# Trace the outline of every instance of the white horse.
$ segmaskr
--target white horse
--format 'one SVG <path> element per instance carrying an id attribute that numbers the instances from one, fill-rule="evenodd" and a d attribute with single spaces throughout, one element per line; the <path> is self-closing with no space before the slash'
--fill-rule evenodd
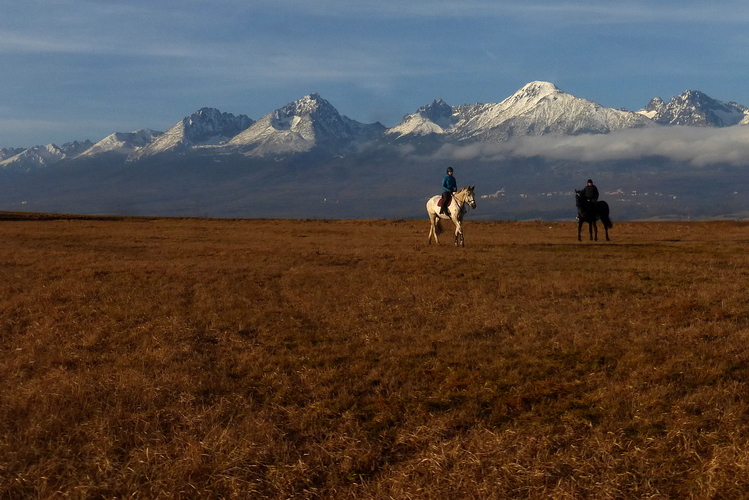
<path id="1" fill-rule="evenodd" d="M 433 235 L 436 243 L 439 244 L 438 235 L 444 231 L 441 225 L 441 220 L 452 220 L 455 226 L 455 246 L 465 246 L 462 228 L 463 217 L 467 210 L 467 205 L 475 209 L 476 205 L 474 197 L 474 190 L 475 186 L 469 186 L 461 189 L 453 194 L 448 208 L 450 215 L 444 214 L 440 214 L 440 207 L 437 203 L 442 199 L 440 195 L 432 197 L 426 204 L 427 211 L 431 224 L 428 240 L 428 244 L 431 244 Z"/>

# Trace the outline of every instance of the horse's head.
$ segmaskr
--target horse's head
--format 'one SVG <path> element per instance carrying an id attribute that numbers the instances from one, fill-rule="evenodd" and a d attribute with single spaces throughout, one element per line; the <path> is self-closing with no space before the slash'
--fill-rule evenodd
<path id="1" fill-rule="evenodd" d="M 476 209 L 476 205 L 474 193 L 475 186 L 470 186 L 465 188 L 462 188 L 466 190 L 466 192 L 465 201 L 470 205 L 472 209 Z"/>

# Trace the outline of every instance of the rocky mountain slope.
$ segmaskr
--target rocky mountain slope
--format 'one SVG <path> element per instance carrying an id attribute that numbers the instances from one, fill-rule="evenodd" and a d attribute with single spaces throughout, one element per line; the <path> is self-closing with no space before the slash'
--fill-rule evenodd
<path id="1" fill-rule="evenodd" d="M 82 157 L 99 155 L 105 153 L 114 153 L 120 155 L 128 156 L 146 147 L 163 133 L 147 129 L 143 129 L 135 132 L 116 132 L 106 137 L 92 146 L 81 154 Z"/>
<path id="2" fill-rule="evenodd" d="M 315 150 L 335 155 L 341 153 L 354 142 L 371 140 L 383 132 L 386 128 L 379 123 L 365 125 L 343 116 L 327 101 L 316 94 L 311 94 L 267 114 L 251 126 L 228 141 L 225 146 L 253 157 L 278 156 L 292 155 L 298 153 L 308 153 Z"/>
<path id="3" fill-rule="evenodd" d="M 28 170 L 41 167 L 47 167 L 55 164 L 65 159 L 72 159 L 77 157 L 93 146 L 90 140 L 86 140 L 81 142 L 75 141 L 58 146 L 54 144 L 50 144 L 45 146 L 36 146 L 21 151 L 13 156 L 7 158 L 0 162 L 0 168 L 20 170 Z"/>
<path id="4" fill-rule="evenodd" d="M 153 141 L 132 154 L 129 159 L 133 161 L 145 157 L 167 152 L 182 151 L 197 147 L 211 145 L 218 145 L 232 138 L 254 123 L 247 115 L 235 115 L 228 113 L 223 113 L 214 108 L 203 108 L 180 121 L 171 127 L 164 133 L 155 137 Z"/>
<path id="5" fill-rule="evenodd" d="M 407 115 L 401 124 L 386 131 L 389 135 L 399 138 L 429 134 L 444 134 L 446 140 L 502 141 L 518 136 L 561 135 L 575 135 L 587 133 L 608 133 L 620 129 L 654 126 L 653 121 L 637 113 L 607 108 L 588 100 L 579 98 L 563 92 L 551 83 L 538 81 L 529 83 L 499 103 L 480 104 L 451 107 L 441 101 L 435 101 L 432 105 L 422 108 L 412 115 Z"/>
<path id="6" fill-rule="evenodd" d="M 732 102 L 725 102 L 714 99 L 699 91 L 690 90 L 672 98 L 666 103 L 659 97 L 653 98 L 647 106 L 638 112 L 659 124 L 707 127 L 723 127 L 749 123 L 749 108 Z"/>

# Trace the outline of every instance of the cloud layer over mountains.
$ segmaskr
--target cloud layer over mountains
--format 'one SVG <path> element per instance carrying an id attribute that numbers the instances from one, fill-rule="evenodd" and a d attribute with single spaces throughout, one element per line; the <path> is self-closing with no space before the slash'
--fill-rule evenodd
<path id="1" fill-rule="evenodd" d="M 715 164 L 738 166 L 749 165 L 749 127 L 744 126 L 721 128 L 703 128 L 680 126 L 669 126 L 644 129 L 627 129 L 604 134 L 588 134 L 572 136 L 525 136 L 498 143 L 446 144 L 430 157 L 435 159 L 456 160 L 500 160 L 512 157 L 529 158 L 538 156 L 550 160 L 561 160 L 587 162 L 602 162 L 616 160 L 636 160 L 640 158 L 656 156 L 666 158 L 695 168 Z"/>

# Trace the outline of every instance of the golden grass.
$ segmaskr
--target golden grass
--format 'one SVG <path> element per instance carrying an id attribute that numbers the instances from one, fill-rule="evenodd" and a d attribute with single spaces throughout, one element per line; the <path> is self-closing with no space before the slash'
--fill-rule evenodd
<path id="1" fill-rule="evenodd" d="M 0 498 L 450 498 L 737 498 L 749 496 L 749 300 L 747 294 L 749 225 L 738 223 L 615 223 L 611 243 L 577 242 L 575 223 L 465 222 L 466 248 L 426 246 L 428 221 L 302 221 L 170 219 L 61 219 L 0 221 Z"/>

